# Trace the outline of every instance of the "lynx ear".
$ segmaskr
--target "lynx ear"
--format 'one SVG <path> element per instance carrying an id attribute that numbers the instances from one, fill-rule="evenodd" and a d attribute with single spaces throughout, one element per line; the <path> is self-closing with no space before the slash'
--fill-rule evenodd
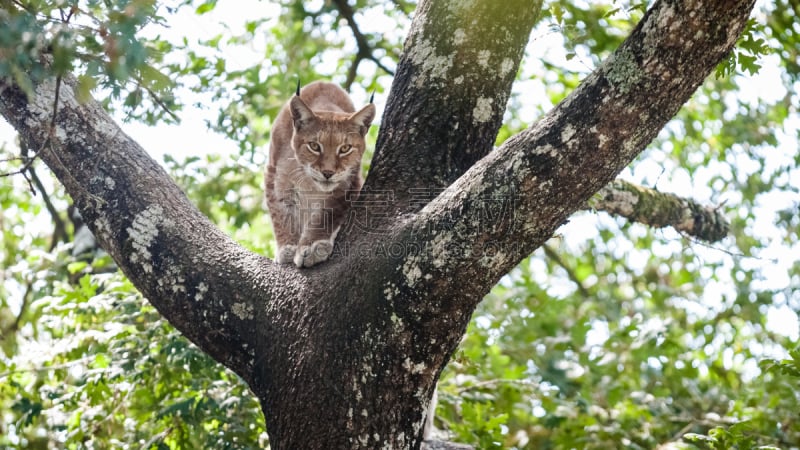
<path id="1" fill-rule="evenodd" d="M 293 119 L 294 129 L 299 131 L 303 127 L 305 126 L 316 117 L 313 112 L 303 101 L 299 96 L 294 96 L 290 101 L 290 111 Z"/>
<path id="2" fill-rule="evenodd" d="M 366 134 L 376 114 L 376 110 L 374 104 L 370 103 L 362 108 L 362 109 L 352 114 L 348 119 L 361 128 L 360 129 L 360 133 L 362 136 Z"/>

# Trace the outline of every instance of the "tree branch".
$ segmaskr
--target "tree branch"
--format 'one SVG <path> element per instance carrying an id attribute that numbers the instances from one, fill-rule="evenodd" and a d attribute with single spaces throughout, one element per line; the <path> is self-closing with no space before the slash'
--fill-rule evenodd
<path id="1" fill-rule="evenodd" d="M 491 151 L 502 120 L 509 94 L 531 30 L 539 13 L 540 2 L 528 0 L 507 0 L 500 9 L 494 0 L 479 0 L 468 2 L 449 0 L 445 1 L 423 1 L 418 5 L 387 102 L 369 175 L 365 183 L 366 191 L 392 193 L 391 210 L 417 211 L 422 205 L 411 200 L 419 190 L 433 191 L 447 187 L 477 161 Z"/>
<path id="2" fill-rule="evenodd" d="M 260 339 L 265 309 L 273 298 L 300 287 L 292 282 L 296 278 L 268 260 L 245 250 L 226 236 L 194 207 L 161 167 L 119 128 L 96 101 L 80 104 L 74 93 L 78 82 L 71 76 L 64 76 L 62 84 L 50 78 L 35 86 L 35 94 L 29 99 L 21 89 L 8 80 L 0 78 L 0 112 L 19 132 L 23 145 L 41 149 L 37 154 L 51 169 L 70 194 L 88 226 L 125 274 L 161 313 L 187 337 L 216 359 L 231 368 L 248 381 L 252 381 L 255 343 Z M 53 115 L 53 104 L 59 95 L 57 115 Z M 260 287 L 256 295 L 251 294 L 253 285 Z M 55 92 L 60 84 L 60 95 Z"/>
<path id="3" fill-rule="evenodd" d="M 730 226 L 725 217 L 720 213 L 719 209 L 701 205 L 691 200 L 682 198 L 675 195 L 636 185 L 617 179 L 604 187 L 588 201 L 588 206 L 593 209 L 604 211 L 653 227 L 659 228 L 669 226 L 681 232 L 711 243 L 721 240 L 729 234 Z"/>
<path id="4" fill-rule="evenodd" d="M 449 315 L 466 307 L 460 303 L 475 305 L 500 277 L 549 238 L 558 226 L 608 183 L 644 149 L 735 43 L 754 4 L 751 0 L 733 1 L 658 1 L 647 13 L 628 39 L 568 97 L 537 123 L 509 140 L 473 166 L 403 226 L 400 239 L 415 250 L 404 257 L 401 270 L 393 282 L 414 292 L 422 310 Z M 457 304 L 448 305 L 431 301 L 431 297 L 454 300 Z"/>

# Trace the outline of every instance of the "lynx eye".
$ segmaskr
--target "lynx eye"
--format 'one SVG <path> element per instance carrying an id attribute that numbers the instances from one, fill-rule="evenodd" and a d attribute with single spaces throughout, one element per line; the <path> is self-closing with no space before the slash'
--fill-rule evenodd
<path id="1" fill-rule="evenodd" d="M 314 154 L 319 155 L 321 152 L 321 147 L 319 143 L 315 142 L 307 142 L 306 145 L 310 152 Z"/>
<path id="2" fill-rule="evenodd" d="M 339 156 L 344 156 L 348 154 L 353 151 L 353 146 L 350 144 L 344 144 L 339 147 L 338 152 Z"/>

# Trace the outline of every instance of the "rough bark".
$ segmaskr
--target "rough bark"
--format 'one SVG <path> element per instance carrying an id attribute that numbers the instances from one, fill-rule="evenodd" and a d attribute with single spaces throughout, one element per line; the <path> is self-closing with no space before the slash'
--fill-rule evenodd
<path id="1" fill-rule="evenodd" d="M 73 78 L 63 78 L 57 115 L 51 124 L 56 81 L 39 83 L 30 99 L 9 80 L 0 80 L 0 111 L 64 184 L 93 232 L 133 283 L 186 336 L 246 380 L 261 401 L 273 449 L 370 448 L 420 448 L 426 408 L 439 373 L 460 340 L 474 307 L 498 279 L 553 234 L 554 230 L 604 186 L 644 148 L 734 44 L 752 8 L 752 0 L 725 1 L 675 0 L 656 2 L 624 44 L 547 116 L 490 153 L 506 100 L 538 7 L 524 0 L 507 1 L 499 12 L 494 0 L 421 1 L 389 98 L 367 190 L 353 211 L 365 214 L 370 226 L 345 229 L 330 261 L 312 269 L 296 270 L 245 251 L 200 214 L 154 161 L 116 126 L 96 102 L 78 103 Z"/>
<path id="2" fill-rule="evenodd" d="M 493 148 L 513 82 L 532 28 L 539 13 L 542 1 L 520 0 L 504 1 L 501 7 L 495 2 L 485 0 L 467 1 L 423 1 L 419 4 L 397 69 L 384 114 L 369 177 L 364 189 L 391 194 L 389 207 L 393 210 L 416 211 L 429 199 L 424 196 L 445 188 Z"/>

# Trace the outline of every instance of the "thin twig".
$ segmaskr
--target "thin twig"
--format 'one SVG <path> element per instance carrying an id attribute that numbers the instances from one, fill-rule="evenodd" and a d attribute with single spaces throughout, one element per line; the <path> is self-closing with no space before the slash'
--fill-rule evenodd
<path id="1" fill-rule="evenodd" d="M 25 165 L 22 171 L 21 169 L 21 174 L 28 184 L 30 190 L 35 197 L 36 191 L 33 184 L 27 173 L 32 173 L 33 169 L 32 163 L 35 158 L 28 159 L 28 148 L 25 144 L 21 142 L 20 151 L 21 157 L 27 161 L 28 161 L 29 159 L 30 163 Z"/>
<path id="2" fill-rule="evenodd" d="M 689 421 L 689 422 L 671 437 L 668 442 L 676 442 L 682 439 L 683 435 L 689 432 L 696 424 L 694 421 Z"/>
<path id="3" fill-rule="evenodd" d="M 28 172 L 33 168 L 29 166 L 27 171 L 23 171 L 21 174 L 28 184 L 28 186 L 34 197 L 36 195 L 36 191 L 30 177 L 28 176 Z"/>
<path id="4" fill-rule="evenodd" d="M 376 66 L 385 72 L 390 75 L 394 75 L 394 71 L 385 66 L 380 60 L 376 58 L 372 52 L 371 51 L 367 58 L 377 65 Z"/>
<path id="5" fill-rule="evenodd" d="M 491 380 L 486 380 L 474 383 L 468 386 L 459 386 L 455 389 L 459 395 L 472 390 L 487 388 L 495 388 L 499 385 L 512 384 L 526 386 L 534 388 L 540 384 L 536 382 L 526 379 L 493 379 Z"/>
<path id="6" fill-rule="evenodd" d="M 344 89 L 349 92 L 350 92 L 351 87 L 355 80 L 357 73 L 357 69 L 360 63 L 364 58 L 362 57 L 360 52 L 356 54 L 356 55 L 353 61 L 349 67 L 346 79 L 344 85 Z"/>
<path id="7" fill-rule="evenodd" d="M 162 432 L 157 434 L 154 436 L 141 447 L 143 448 L 149 448 L 158 441 L 163 439 L 173 432 L 175 426 L 171 426 Z"/>
<path id="8" fill-rule="evenodd" d="M 555 250 L 549 245 L 546 244 L 542 246 L 547 257 L 554 261 L 558 265 L 567 273 L 568 278 L 575 283 L 582 296 L 585 298 L 590 298 L 591 294 L 585 286 L 581 282 L 572 267 L 565 263 Z"/>
<path id="9" fill-rule="evenodd" d="M 734 252 L 708 243 L 691 235 L 684 231 L 678 231 L 681 236 L 693 244 L 721 252 L 735 258 L 744 259 L 749 259 L 774 263 L 779 263 L 778 259 L 774 258 L 769 259 L 753 255 L 749 255 L 739 252 Z"/>
<path id="10" fill-rule="evenodd" d="M 30 299 L 32 292 L 33 281 L 28 281 L 26 284 L 26 288 L 22 298 L 22 301 L 19 312 L 16 316 L 14 322 L 4 329 L 0 335 L 0 341 L 4 340 L 9 337 L 14 333 L 19 330 L 22 319 L 30 303 Z"/>
<path id="11" fill-rule="evenodd" d="M 33 158 L 23 157 L 18 157 L 5 159 L 0 161 L 1 162 L 8 162 L 16 160 L 23 161 L 23 167 L 15 171 L 11 172 L 0 173 L 0 178 L 12 176 L 21 174 L 25 177 L 25 172 L 29 169 L 35 160 L 36 158 L 36 154 Z M 35 196 L 35 190 L 34 193 Z"/>
<path id="12" fill-rule="evenodd" d="M 347 79 L 344 86 L 349 92 L 351 86 L 355 79 L 357 67 L 363 59 L 367 59 L 375 63 L 378 68 L 393 76 L 393 71 L 389 69 L 376 58 L 373 53 L 373 48 L 369 43 L 366 36 L 360 30 L 354 17 L 354 11 L 346 0 L 333 0 L 333 1 L 341 17 L 345 18 L 349 26 L 356 41 L 357 47 L 357 51 L 354 60 L 349 69 Z"/>
<path id="13" fill-rule="evenodd" d="M 18 157 L 13 157 L 0 159 L 0 163 L 4 163 L 14 161 L 24 161 L 24 158 L 17 156 Z"/>
<path id="14" fill-rule="evenodd" d="M 41 367 L 25 368 L 19 368 L 0 373 L 0 380 L 14 374 L 21 373 L 38 373 L 70 368 L 77 365 L 89 362 L 94 359 L 97 355 L 90 355 L 79 359 L 66 362 L 66 363 L 55 365 Z"/>
<path id="15" fill-rule="evenodd" d="M 655 448 L 658 449 L 666 448 L 670 444 L 682 441 L 684 435 L 694 427 L 698 426 L 710 429 L 717 427 L 728 427 L 740 423 L 740 419 L 729 417 L 722 417 L 718 419 L 714 419 L 690 417 L 668 417 L 667 420 L 674 422 L 687 422 L 687 424 L 669 438 L 669 440 Z M 782 438 L 771 435 L 765 435 L 757 432 L 752 434 L 766 440 L 771 441 L 781 446 L 790 447 L 796 443 L 788 442 Z"/>
<path id="16" fill-rule="evenodd" d="M 31 166 L 28 170 L 32 180 L 39 192 L 41 192 L 45 206 L 50 215 L 55 225 L 50 246 L 48 250 L 52 251 L 59 242 L 64 242 L 67 240 L 66 229 L 66 225 L 58 211 L 53 204 L 47 191 L 41 180 L 38 176 L 33 166 Z M 21 142 L 21 152 L 23 155 L 27 155 L 28 146 Z"/>
<path id="17" fill-rule="evenodd" d="M 20 310 L 11 328 L 15 331 L 19 330 L 22 319 L 30 303 L 30 299 L 32 295 L 33 285 L 33 281 L 28 281 L 26 284 L 26 289 L 22 299 L 22 303 L 20 306 Z"/>
<path id="18" fill-rule="evenodd" d="M 134 78 L 136 81 L 138 86 L 144 89 L 150 96 L 155 104 L 158 106 L 174 120 L 177 122 L 180 122 L 180 118 L 175 114 L 153 90 L 146 86 L 142 79 L 138 75 Z"/>
<path id="19" fill-rule="evenodd" d="M 12 0 L 12 3 L 15 4 L 24 10 L 32 14 L 36 14 L 36 11 L 31 7 L 25 5 L 21 2 L 17 0 Z"/>

